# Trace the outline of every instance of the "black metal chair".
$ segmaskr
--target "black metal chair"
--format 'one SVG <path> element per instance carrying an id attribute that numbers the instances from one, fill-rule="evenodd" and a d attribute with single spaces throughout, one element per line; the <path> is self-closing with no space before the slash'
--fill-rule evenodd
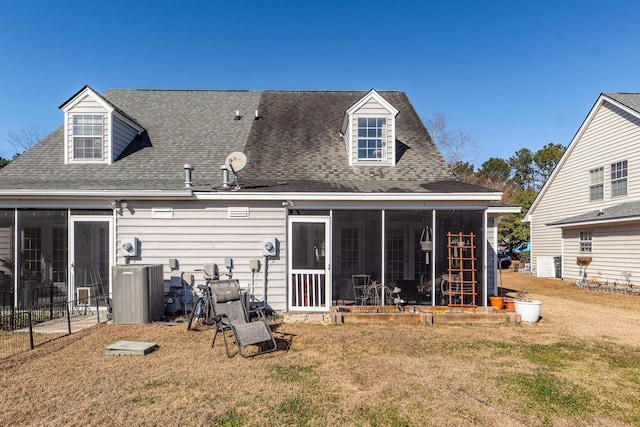
<path id="1" fill-rule="evenodd" d="M 208 288 L 209 296 L 212 305 L 215 324 L 215 332 L 212 342 L 213 348 L 218 332 L 222 334 L 227 356 L 231 358 L 226 332 L 231 331 L 240 355 L 246 358 L 275 351 L 277 345 L 265 316 L 263 307 L 254 310 L 248 311 L 237 280 L 212 280 Z M 248 353 L 244 352 L 248 346 L 258 346 L 258 352 Z M 257 320 L 249 321 L 250 315 L 257 315 Z"/>

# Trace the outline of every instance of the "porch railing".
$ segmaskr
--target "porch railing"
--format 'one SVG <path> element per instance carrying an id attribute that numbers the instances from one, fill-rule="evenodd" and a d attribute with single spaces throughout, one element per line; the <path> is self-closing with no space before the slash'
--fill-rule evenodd
<path id="1" fill-rule="evenodd" d="M 293 307 L 308 308 L 320 308 L 326 306 L 326 275 L 317 271 L 310 271 L 306 272 L 302 271 L 291 274 L 292 294 L 292 303 Z"/>

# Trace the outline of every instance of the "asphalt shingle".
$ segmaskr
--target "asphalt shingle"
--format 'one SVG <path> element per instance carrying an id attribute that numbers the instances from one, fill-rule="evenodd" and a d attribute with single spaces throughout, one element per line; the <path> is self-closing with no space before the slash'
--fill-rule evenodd
<path id="1" fill-rule="evenodd" d="M 221 166 L 229 153 L 240 150 L 247 155 L 248 165 L 240 174 L 243 191 L 332 192 L 487 192 L 486 188 L 464 185 L 453 180 L 442 157 L 404 92 L 382 91 L 378 93 L 399 110 L 396 120 L 397 165 L 391 167 L 349 166 L 345 144 L 339 133 L 346 110 L 366 95 L 367 91 L 224 91 L 172 90 L 110 90 L 103 95 L 105 99 L 146 129 L 146 133 L 136 138 L 113 164 L 64 164 L 62 126 L 0 171 L 0 189 L 121 190 L 178 190 L 184 188 L 184 163 L 194 164 L 193 181 L 195 191 L 221 191 Z M 254 120 L 254 110 L 259 110 L 260 120 Z M 243 117 L 235 121 L 236 109 Z"/>

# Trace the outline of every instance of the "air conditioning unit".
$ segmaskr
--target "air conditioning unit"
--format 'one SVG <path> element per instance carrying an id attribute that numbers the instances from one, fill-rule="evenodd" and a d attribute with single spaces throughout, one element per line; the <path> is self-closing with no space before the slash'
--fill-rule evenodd
<path id="1" fill-rule="evenodd" d="M 114 323 L 121 324 L 136 324 L 153 322 L 162 318 L 164 314 L 164 277 L 162 264 L 149 265 L 141 264 L 132 264 L 128 265 L 113 266 L 113 315 Z"/>

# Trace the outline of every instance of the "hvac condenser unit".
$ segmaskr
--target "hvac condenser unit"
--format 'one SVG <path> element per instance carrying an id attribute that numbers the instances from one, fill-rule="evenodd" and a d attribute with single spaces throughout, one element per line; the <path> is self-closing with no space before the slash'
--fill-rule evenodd
<path id="1" fill-rule="evenodd" d="M 163 264 L 150 265 L 136 264 L 113 266 L 113 317 L 114 323 L 123 324 L 131 324 L 148 323 L 161 319 L 164 314 L 164 287 Z"/>

